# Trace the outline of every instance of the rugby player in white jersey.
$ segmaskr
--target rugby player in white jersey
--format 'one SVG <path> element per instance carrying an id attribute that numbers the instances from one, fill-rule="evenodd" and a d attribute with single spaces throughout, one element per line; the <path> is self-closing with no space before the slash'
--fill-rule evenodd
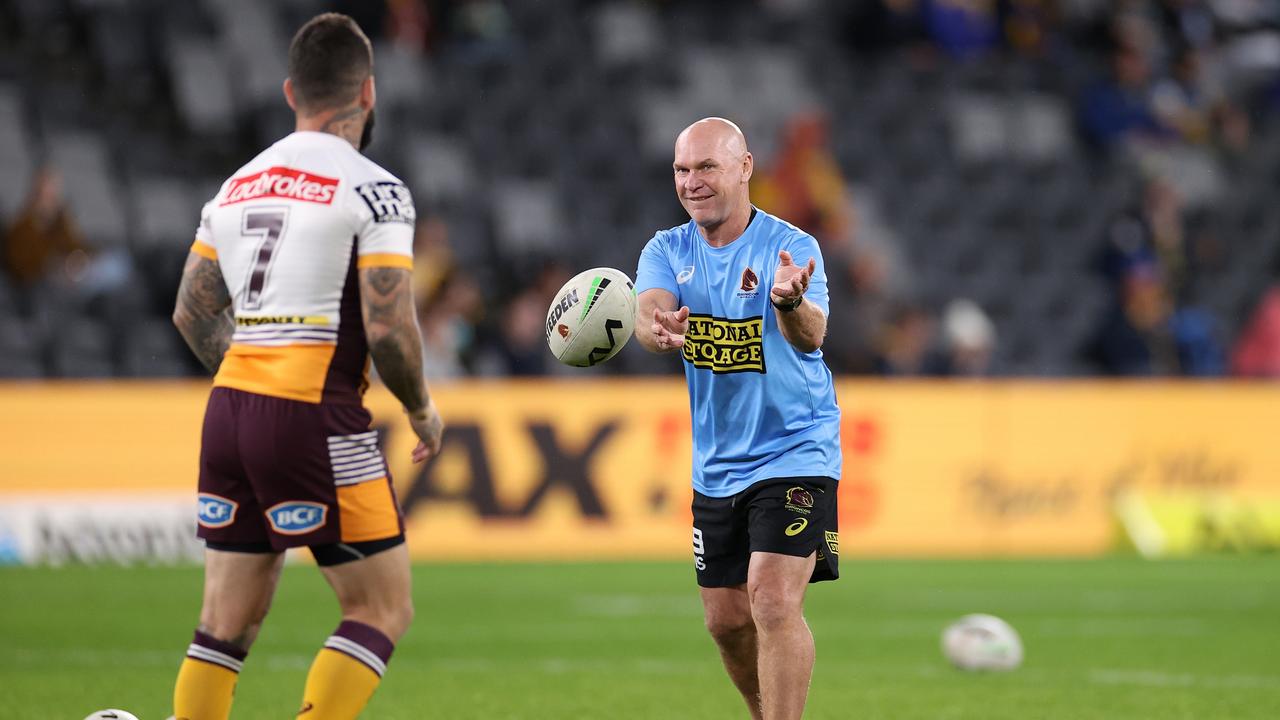
<path id="1" fill-rule="evenodd" d="M 401 514 L 371 419 L 362 402 L 370 357 L 385 385 L 400 400 L 419 439 L 412 458 L 421 463 L 439 450 L 443 424 L 427 392 L 411 282 L 414 206 L 405 184 L 360 154 L 372 131 L 375 94 L 371 43 L 350 17 L 330 13 L 312 18 L 292 39 L 284 95 L 296 115 L 296 131 L 268 148 L 231 176 L 204 209 L 179 292 L 173 320 L 191 348 L 215 376 L 204 425 L 200 460 L 198 534 L 207 545 L 203 604 L 198 627 L 176 680 L 173 716 L 180 720 L 227 720 L 238 675 L 271 603 L 287 548 L 308 547 L 337 596 L 343 617 L 310 666 L 298 715 L 309 720 L 337 720 L 357 717 L 378 685 L 394 647 L 412 619 L 409 564 Z"/>

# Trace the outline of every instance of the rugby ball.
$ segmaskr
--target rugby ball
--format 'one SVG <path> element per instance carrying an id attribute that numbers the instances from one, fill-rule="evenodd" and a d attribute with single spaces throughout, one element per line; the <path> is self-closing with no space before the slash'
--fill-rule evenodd
<path id="1" fill-rule="evenodd" d="M 93 713 L 85 718 L 85 720 L 139 720 L 135 715 L 126 711 L 115 709 L 105 709 Z"/>
<path id="2" fill-rule="evenodd" d="M 1023 647 L 1018 633 L 1004 620 L 988 614 L 971 614 L 961 618 L 947 627 L 942 636 L 942 651 L 946 658 L 957 668 L 970 671 L 1009 671 L 1019 667 L 1023 659 Z"/>
<path id="3" fill-rule="evenodd" d="M 545 330 L 547 344 L 555 358 L 567 366 L 588 367 L 602 363 L 615 355 L 626 345 L 633 333 L 637 302 L 633 283 L 626 274 L 613 268 L 602 267 L 583 271 L 572 278 L 557 292 L 547 313 Z"/>

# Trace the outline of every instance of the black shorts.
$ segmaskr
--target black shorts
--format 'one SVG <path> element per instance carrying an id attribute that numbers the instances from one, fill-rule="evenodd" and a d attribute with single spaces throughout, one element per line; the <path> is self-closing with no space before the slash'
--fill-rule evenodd
<path id="1" fill-rule="evenodd" d="M 838 528 L 837 481 L 826 477 L 793 477 L 763 480 L 732 496 L 721 498 L 707 496 L 695 491 L 692 505 L 694 552 L 698 583 L 701 587 L 733 587 L 747 583 L 749 557 L 755 552 L 769 552 L 804 558 L 816 551 L 817 561 L 810 582 L 838 579 Z"/>

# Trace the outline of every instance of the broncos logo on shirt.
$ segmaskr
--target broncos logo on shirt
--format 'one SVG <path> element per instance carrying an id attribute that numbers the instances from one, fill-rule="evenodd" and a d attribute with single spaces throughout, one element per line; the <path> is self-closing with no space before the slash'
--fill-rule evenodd
<path id="1" fill-rule="evenodd" d="M 814 237 L 763 211 L 756 210 L 742 236 L 722 247 L 711 247 L 693 222 L 655 234 L 641 253 L 636 279 L 637 294 L 656 287 L 668 291 L 691 310 L 682 352 L 694 426 L 693 486 L 700 494 L 721 498 L 738 492 L 760 479 L 799 476 L 840 477 L 839 416 L 832 376 L 819 351 L 800 352 L 785 340 L 769 300 L 768 283 L 778 264 L 779 251 L 788 250 L 801 264 L 812 256 L 818 263 L 805 297 L 824 313 L 828 312 L 827 282 L 820 249 Z"/>

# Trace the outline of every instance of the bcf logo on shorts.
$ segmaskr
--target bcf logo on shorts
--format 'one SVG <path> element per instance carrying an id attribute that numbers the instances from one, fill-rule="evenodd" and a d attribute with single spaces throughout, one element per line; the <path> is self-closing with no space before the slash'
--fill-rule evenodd
<path id="1" fill-rule="evenodd" d="M 238 503 L 222 497 L 207 493 L 198 493 L 198 523 L 202 526 L 209 528 L 219 528 L 228 526 L 234 522 L 236 512 L 238 508 Z"/>
<path id="2" fill-rule="evenodd" d="M 328 507 L 320 503 L 305 501 L 286 501 L 275 505 L 266 510 L 266 515 L 274 530 L 280 534 L 295 535 L 305 534 L 325 526 Z"/>

